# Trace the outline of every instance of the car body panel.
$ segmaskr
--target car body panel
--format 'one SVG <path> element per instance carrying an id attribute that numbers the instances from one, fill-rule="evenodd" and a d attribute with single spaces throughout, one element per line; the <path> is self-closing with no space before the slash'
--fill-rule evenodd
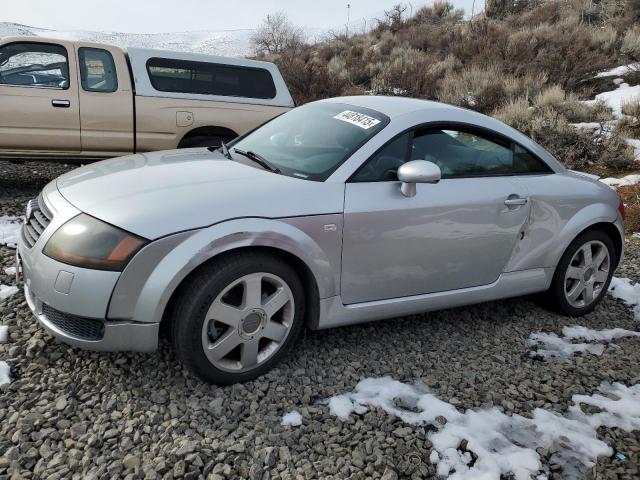
<path id="1" fill-rule="evenodd" d="M 552 175 L 535 175 L 518 177 L 528 188 L 531 201 L 530 217 L 524 230 L 524 238 L 518 243 L 506 268 L 506 272 L 545 267 L 555 267 L 566 248 L 580 232 L 597 223 L 614 223 L 618 221 L 617 209 L 619 202 L 617 194 L 605 184 L 594 179 L 568 172 Z"/>
<path id="2" fill-rule="evenodd" d="M 345 304 L 339 296 L 320 300 L 320 313 L 317 328 L 322 329 L 337 327 L 425 312 L 457 307 L 545 291 L 549 288 L 555 269 L 545 269 L 541 268 L 516 272 L 504 273 L 492 284 L 432 293 L 353 304 Z"/>
<path id="3" fill-rule="evenodd" d="M 342 300 L 347 304 L 409 296 L 489 284 L 494 282 L 504 270 L 528 217 L 529 204 L 508 208 L 503 202 L 513 194 L 527 199 L 527 190 L 518 182 L 507 176 L 501 177 L 445 179 L 435 184 L 417 184 L 417 195 L 407 198 L 401 192 L 399 182 L 348 183 L 345 195 L 345 218 L 343 248 Z"/>
<path id="4" fill-rule="evenodd" d="M 262 247 L 274 248 L 295 256 L 308 267 L 316 282 L 320 298 L 338 295 L 341 252 L 341 214 L 275 220 L 256 218 L 250 218 L 233 220 L 195 231 L 185 232 L 164 238 L 150 244 L 139 252 L 126 267 L 115 289 L 108 315 L 110 319 L 133 319 L 144 322 L 159 322 L 169 299 L 178 286 L 194 269 L 220 254 L 241 248 Z M 334 225 L 335 229 L 326 230 L 324 225 Z"/>
<path id="5" fill-rule="evenodd" d="M 42 251 L 43 247 L 54 232 L 67 221 L 81 212 L 70 204 L 60 195 L 55 186 L 55 182 L 51 182 L 44 188 L 43 197 L 48 207 L 54 215 L 52 220 L 32 248 L 28 248 L 21 240 L 19 244 L 19 251 L 26 285 L 30 290 L 31 294 L 43 302 L 69 314 L 90 318 L 105 318 L 112 291 L 120 274 L 120 272 L 100 271 L 68 265 L 55 260 L 45 255 Z M 62 271 L 72 275 L 69 291 L 61 292 L 56 290 L 56 282 Z"/>
<path id="6" fill-rule="evenodd" d="M 91 164 L 58 177 L 57 185 L 62 195 L 71 203 L 90 215 L 148 239 L 154 239 L 181 231 L 206 227 L 227 220 L 246 217 L 281 218 L 286 217 L 328 214 L 342 212 L 344 197 L 344 185 L 333 183 L 309 181 L 268 172 L 259 167 L 229 160 L 219 153 L 202 148 L 142 154 Z M 131 209 L 133 203 L 137 208 Z"/>

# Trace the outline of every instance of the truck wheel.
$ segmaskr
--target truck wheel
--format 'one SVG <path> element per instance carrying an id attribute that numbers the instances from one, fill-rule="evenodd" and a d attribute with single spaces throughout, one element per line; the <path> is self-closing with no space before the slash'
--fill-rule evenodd
<path id="1" fill-rule="evenodd" d="M 179 144 L 178 148 L 186 148 L 209 147 L 217 147 L 221 146 L 221 142 L 227 142 L 232 139 L 228 137 L 218 136 L 210 135 L 212 136 L 195 136 L 183 139 Z"/>
<path id="2" fill-rule="evenodd" d="M 305 307 L 304 289 L 296 272 L 283 261 L 265 254 L 256 252 L 243 252 L 211 263 L 195 274 L 182 289 L 174 308 L 171 321 L 173 345 L 181 362 L 204 380 L 217 384 L 230 384 L 254 379 L 273 368 L 290 350 L 302 331 Z"/>
<path id="3" fill-rule="evenodd" d="M 546 295 L 550 307 L 562 314 L 569 316 L 581 316 L 594 310 L 607 292 L 616 263 L 614 246 L 610 237 L 602 231 L 592 230 L 578 236 L 569 246 L 557 266 L 551 286 Z"/>

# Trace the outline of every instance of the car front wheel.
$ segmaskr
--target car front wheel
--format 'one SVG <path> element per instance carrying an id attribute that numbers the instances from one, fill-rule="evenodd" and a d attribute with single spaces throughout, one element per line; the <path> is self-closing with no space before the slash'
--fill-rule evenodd
<path id="1" fill-rule="evenodd" d="M 263 253 L 243 252 L 214 262 L 204 267 L 182 287 L 173 312 L 172 325 L 172 339 L 179 359 L 199 376 L 207 381 L 218 384 L 227 384 L 249 380 L 258 377 L 272 368 L 286 355 L 297 339 L 303 327 L 304 305 L 304 291 L 298 275 L 287 263 Z"/>
<path id="2" fill-rule="evenodd" d="M 569 245 L 557 267 L 551 287 L 548 293 L 553 307 L 561 313 L 570 316 L 580 316 L 590 312 L 598 305 L 606 293 L 612 277 L 616 262 L 614 246 L 609 236 L 603 232 L 594 230 L 582 234 Z"/>

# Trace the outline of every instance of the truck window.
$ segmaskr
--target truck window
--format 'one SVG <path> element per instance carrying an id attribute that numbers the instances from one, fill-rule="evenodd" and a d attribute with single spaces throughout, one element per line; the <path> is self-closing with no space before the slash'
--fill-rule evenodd
<path id="1" fill-rule="evenodd" d="M 42 43 L 26 42 L 16 42 L 0 46 L 0 84 L 17 86 L 65 89 L 69 89 L 69 72 L 67 52 L 65 48 L 59 45 Z"/>
<path id="2" fill-rule="evenodd" d="M 115 92 L 118 86 L 117 81 L 117 75 L 114 61 L 111 53 L 104 49 L 81 47 L 78 51 L 79 63 L 80 67 L 81 83 L 83 90 L 91 92 L 97 92 L 106 93 Z"/>
<path id="3" fill-rule="evenodd" d="M 276 95 L 276 89 L 271 75 L 267 70 L 258 68 L 174 59 L 158 58 L 150 58 L 147 63 L 147 68 L 152 85 L 157 90 L 164 92 L 170 92 L 194 94 L 214 95 L 260 99 L 273 99 Z"/>

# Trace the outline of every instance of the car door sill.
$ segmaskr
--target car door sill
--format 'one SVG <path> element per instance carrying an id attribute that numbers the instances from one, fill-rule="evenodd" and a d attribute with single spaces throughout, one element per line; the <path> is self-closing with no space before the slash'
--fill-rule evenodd
<path id="1" fill-rule="evenodd" d="M 318 329 L 322 329 L 348 325 L 449 308 L 540 292 L 548 290 L 555 268 L 539 268 L 500 274 L 499 278 L 491 284 L 455 290 L 366 302 L 356 304 L 344 305 L 339 295 L 320 300 L 320 311 L 318 322 L 314 327 Z"/>

